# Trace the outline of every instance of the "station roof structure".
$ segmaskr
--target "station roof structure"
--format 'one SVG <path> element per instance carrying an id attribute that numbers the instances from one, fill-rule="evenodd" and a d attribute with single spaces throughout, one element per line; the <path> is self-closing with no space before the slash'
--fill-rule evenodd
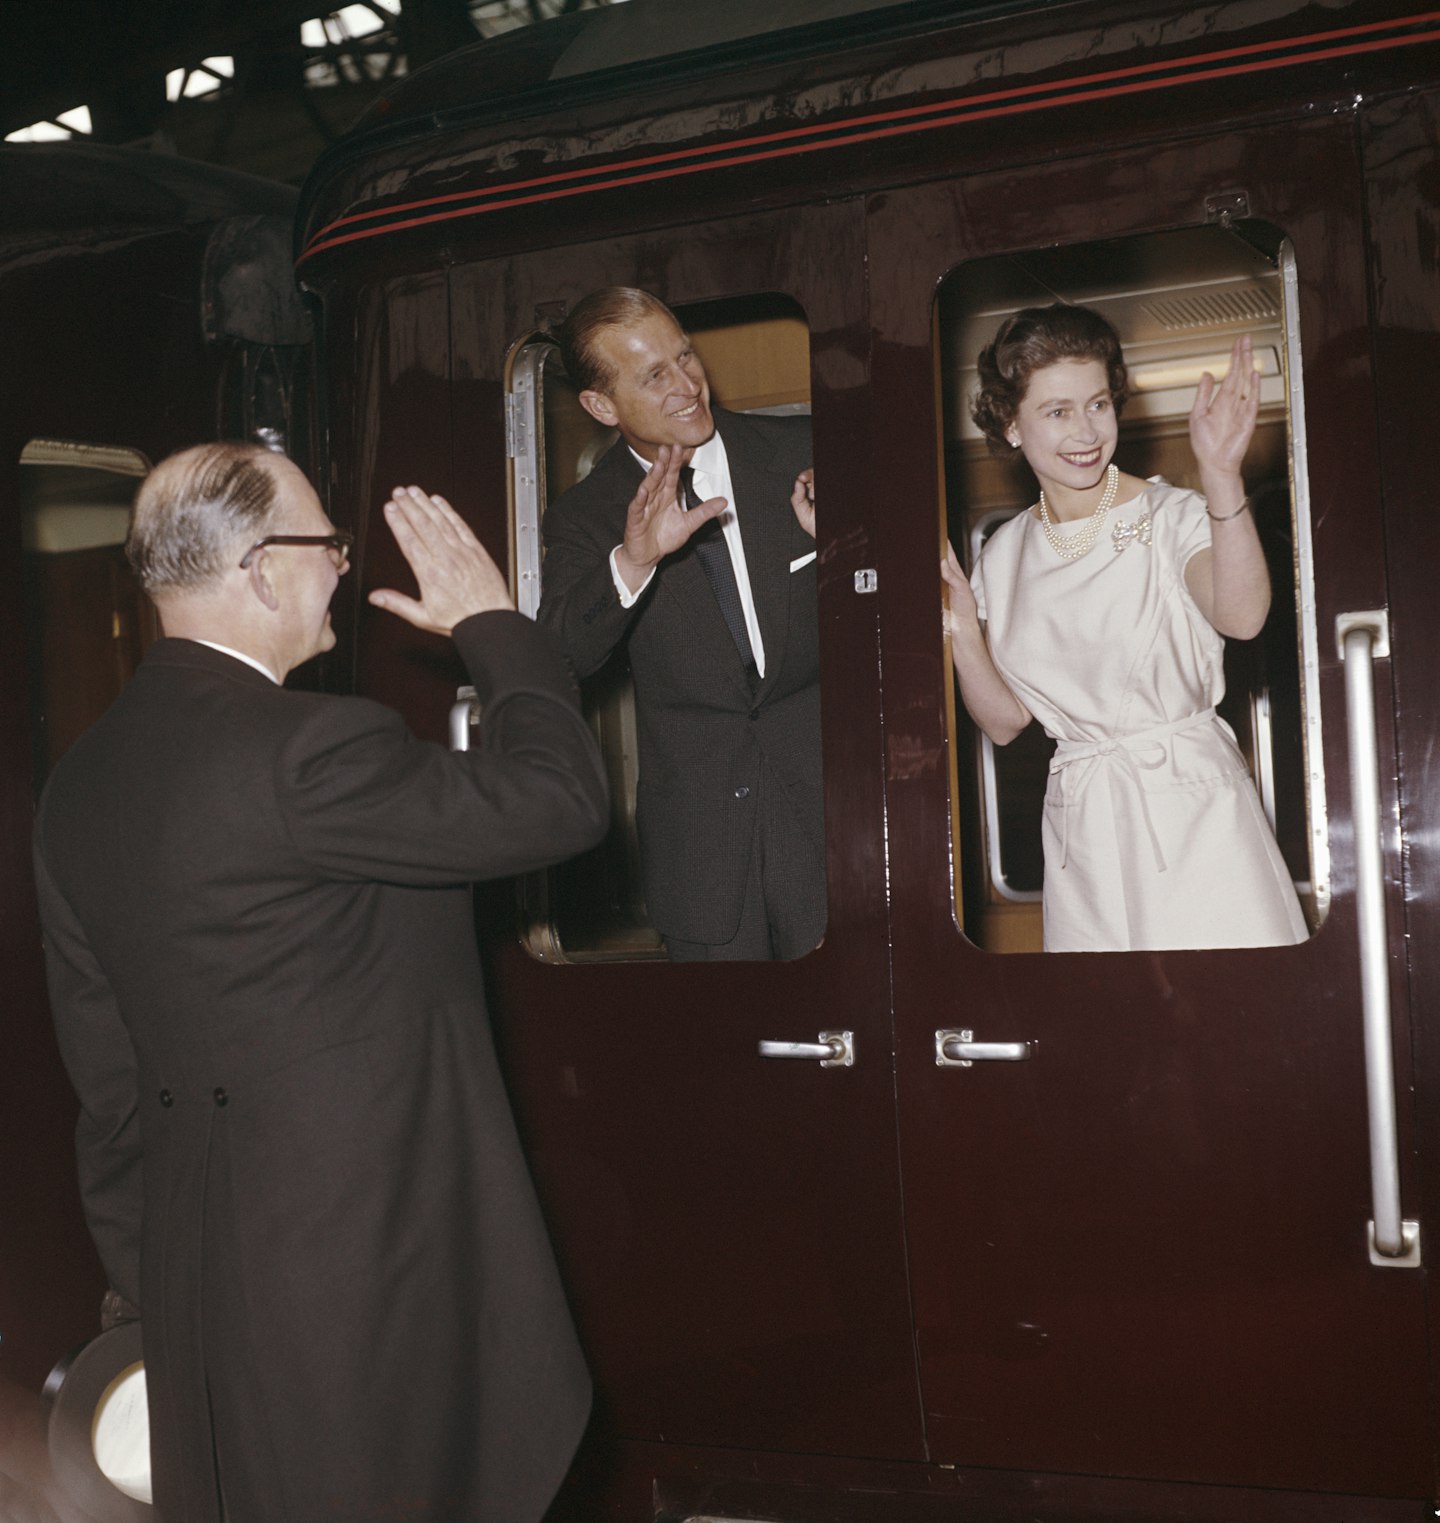
<path id="1" fill-rule="evenodd" d="M 470 44 L 541 23 L 534 41 L 496 53 L 496 97 L 520 87 L 575 85 L 581 76 L 607 75 L 620 82 L 638 68 L 711 50 L 732 52 L 784 34 L 813 36 L 825 25 L 853 35 L 857 27 L 905 25 L 965 13 L 1064 8 L 1065 0 L 417 0 L 355 0 L 331 9 L 317 9 L 317 0 L 0 0 L 0 138 L 23 142 L 82 136 L 97 144 L 147 148 L 299 185 L 318 156 L 361 120 L 380 97 L 404 101 L 406 76 Z"/>
<path id="2" fill-rule="evenodd" d="M 142 146 L 298 183 L 317 154 L 344 132 L 381 89 L 409 70 L 460 47 L 530 23 L 619 3 L 623 0 L 358 0 L 328 9 L 321 0 L 4 0 L 0 7 L 0 138 L 37 142 L 76 135 L 102 144 Z"/>

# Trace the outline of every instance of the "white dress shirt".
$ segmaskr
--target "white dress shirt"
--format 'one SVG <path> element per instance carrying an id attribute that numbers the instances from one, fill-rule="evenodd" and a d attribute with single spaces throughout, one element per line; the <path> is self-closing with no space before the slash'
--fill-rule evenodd
<path id="1" fill-rule="evenodd" d="M 744 546 L 734 504 L 734 493 L 725 446 L 717 430 L 704 444 L 696 448 L 689 463 L 694 472 L 695 491 L 702 502 L 715 497 L 724 497 L 729 505 L 718 518 L 731 560 L 757 671 L 762 678 L 765 672 L 765 656 L 746 563 Z M 615 557 L 618 545 L 609 557 L 612 575 L 622 606 L 631 608 L 649 584 L 650 576 L 633 595 L 618 572 Z M 652 464 L 632 450 L 632 454 L 647 472 Z"/>
<path id="2" fill-rule="evenodd" d="M 246 664 L 261 673 L 278 686 L 283 685 L 280 678 L 276 677 L 268 668 L 254 658 L 242 652 L 219 643 L 207 640 L 197 640 L 196 642 L 229 656 Z"/>

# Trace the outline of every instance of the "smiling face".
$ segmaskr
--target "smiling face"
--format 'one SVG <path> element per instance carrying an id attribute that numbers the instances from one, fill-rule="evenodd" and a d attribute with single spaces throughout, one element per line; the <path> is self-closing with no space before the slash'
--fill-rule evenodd
<path id="1" fill-rule="evenodd" d="M 1006 430 L 1007 441 L 1019 447 L 1049 498 L 1064 502 L 1068 493 L 1085 493 L 1099 486 L 1116 447 L 1118 426 L 1104 363 L 1098 359 L 1060 361 L 1034 371 L 1015 416 Z"/>
<path id="2" fill-rule="evenodd" d="M 593 341 L 594 352 L 612 378 L 606 387 L 583 391 L 579 397 L 588 412 L 604 425 L 618 428 L 627 444 L 645 459 L 653 461 L 661 444 L 693 449 L 710 438 L 715 428 L 705 371 L 689 339 L 669 315 L 656 311 L 634 322 L 602 329 Z"/>

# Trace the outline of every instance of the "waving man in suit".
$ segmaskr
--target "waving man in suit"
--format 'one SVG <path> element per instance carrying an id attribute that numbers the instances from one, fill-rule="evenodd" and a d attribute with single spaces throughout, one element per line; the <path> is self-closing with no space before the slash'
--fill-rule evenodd
<path id="1" fill-rule="evenodd" d="M 673 960 L 793 959 L 814 948 L 824 931 L 825 894 L 813 480 L 809 419 L 744 416 L 712 408 L 705 370 L 687 335 L 665 305 L 641 289 L 605 288 L 582 299 L 558 332 L 563 358 L 586 411 L 621 437 L 587 477 L 550 506 L 542 523 L 546 546 L 540 620 L 556 632 L 578 676 L 587 676 L 624 641 L 633 675 L 639 735 L 638 823 L 647 909 Z"/>
<path id="2" fill-rule="evenodd" d="M 461 755 L 415 739 L 397 714 L 368 700 L 284 690 L 288 671 L 335 642 L 328 611 L 349 547 L 294 464 L 247 445 L 208 445 L 169 458 L 141 486 L 127 549 L 166 630 L 113 707 L 60 761 L 41 800 L 35 858 L 54 1015 L 63 1056 L 82 1103 L 77 1145 L 86 1215 L 112 1287 L 141 1310 L 156 1507 L 169 1523 L 352 1523 L 357 1519 L 537 1523 L 565 1469 L 588 1412 L 589 1385 L 487 1030 L 468 882 L 533 869 L 592 846 L 607 818 L 604 776 L 561 660 L 511 604 L 503 575 L 461 519 L 440 499 L 404 488 L 385 510 L 419 585 L 419 599 L 377 590 L 370 600 L 456 643 L 483 703 L 482 745 Z"/>

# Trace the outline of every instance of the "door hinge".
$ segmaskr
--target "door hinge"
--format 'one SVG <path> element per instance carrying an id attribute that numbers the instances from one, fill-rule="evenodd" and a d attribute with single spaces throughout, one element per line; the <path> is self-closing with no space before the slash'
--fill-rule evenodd
<path id="1" fill-rule="evenodd" d="M 1250 218 L 1250 207 L 1248 193 L 1242 190 L 1234 190 L 1207 196 L 1205 202 L 1206 221 L 1228 227 L 1234 220 Z"/>

